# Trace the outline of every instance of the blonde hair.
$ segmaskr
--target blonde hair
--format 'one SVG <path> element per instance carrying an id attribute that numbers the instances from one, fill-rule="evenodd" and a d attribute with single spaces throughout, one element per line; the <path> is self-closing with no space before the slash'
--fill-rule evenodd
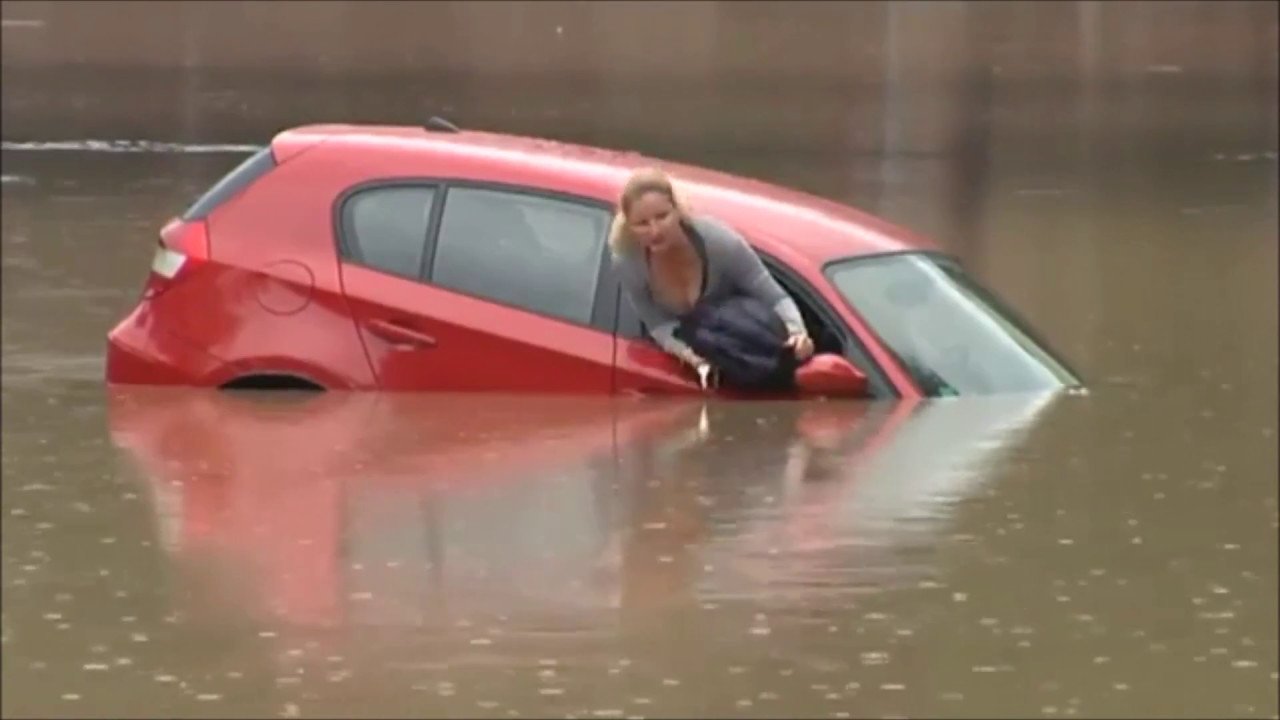
<path id="1" fill-rule="evenodd" d="M 627 227 L 627 219 L 633 203 L 648 193 L 657 192 L 668 199 L 682 218 L 688 218 L 688 207 L 675 187 L 670 177 L 660 169 L 650 167 L 633 170 L 621 191 L 614 216 L 610 228 L 608 242 L 614 255 L 621 255 L 629 251 L 633 246 L 633 239 Z"/>

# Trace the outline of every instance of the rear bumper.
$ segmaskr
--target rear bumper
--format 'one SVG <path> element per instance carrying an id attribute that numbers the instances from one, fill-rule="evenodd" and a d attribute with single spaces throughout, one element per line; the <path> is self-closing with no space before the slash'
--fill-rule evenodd
<path id="1" fill-rule="evenodd" d="M 105 380 L 108 385 L 143 385 L 210 386 L 216 385 L 215 377 L 224 363 L 197 346 L 171 332 L 157 328 L 149 301 L 144 300 L 107 335 Z"/>

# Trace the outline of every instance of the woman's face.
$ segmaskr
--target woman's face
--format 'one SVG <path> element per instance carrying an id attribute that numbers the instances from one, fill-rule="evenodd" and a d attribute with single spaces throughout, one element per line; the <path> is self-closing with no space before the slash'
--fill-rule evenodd
<path id="1" fill-rule="evenodd" d="M 654 252 L 661 252 L 671 247 L 680 238 L 679 225 L 679 213 L 670 199 L 661 192 L 651 191 L 640 196 L 632 203 L 627 220 L 629 229 L 634 238 L 646 248 Z"/>

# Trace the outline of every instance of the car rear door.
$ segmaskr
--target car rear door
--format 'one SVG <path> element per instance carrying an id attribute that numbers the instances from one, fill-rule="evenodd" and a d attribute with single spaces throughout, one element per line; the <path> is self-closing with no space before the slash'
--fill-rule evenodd
<path id="1" fill-rule="evenodd" d="M 362 187 L 341 201 L 339 229 L 344 290 L 381 389 L 397 391 L 495 391 L 599 394 L 612 393 L 614 340 L 611 325 L 598 319 L 597 298 L 609 217 L 607 208 L 583 200 L 537 193 L 518 188 L 458 183 L 390 183 Z"/>

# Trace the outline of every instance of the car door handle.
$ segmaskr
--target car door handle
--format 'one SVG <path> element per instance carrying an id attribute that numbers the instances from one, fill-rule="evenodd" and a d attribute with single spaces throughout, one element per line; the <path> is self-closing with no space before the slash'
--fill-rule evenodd
<path id="1" fill-rule="evenodd" d="M 387 320 L 371 320 L 366 325 L 372 333 L 398 346 L 427 347 L 434 347 L 436 343 L 436 338 L 396 322 Z"/>

